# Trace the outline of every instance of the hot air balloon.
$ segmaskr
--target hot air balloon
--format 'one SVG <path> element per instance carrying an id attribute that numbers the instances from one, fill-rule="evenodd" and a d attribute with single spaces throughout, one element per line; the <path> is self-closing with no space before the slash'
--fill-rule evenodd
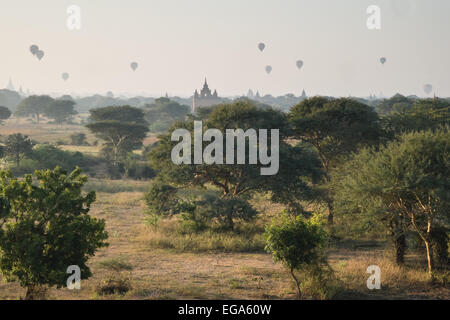
<path id="1" fill-rule="evenodd" d="M 265 69 L 268 75 L 269 74 L 270 74 L 272 70 L 272 66 L 268 65 L 267 65 Z"/>
<path id="2" fill-rule="evenodd" d="M 380 61 L 382 64 L 386 64 L 384 63 L 388 60 L 384 57 L 382 57 L 381 59 L 380 57 Z"/>
<path id="3" fill-rule="evenodd" d="M 65 72 L 65 73 L 62 74 L 62 78 L 65 82 L 66 81 L 69 79 L 69 74 Z"/>
<path id="4" fill-rule="evenodd" d="M 424 87 L 424 92 L 428 95 L 432 92 L 433 88 L 431 84 L 425 84 Z"/>
<path id="5" fill-rule="evenodd" d="M 39 51 L 39 47 L 37 45 L 33 45 L 31 46 L 30 47 L 30 51 L 33 55 L 37 55 L 35 54 Z"/>
<path id="6" fill-rule="evenodd" d="M 138 63 L 134 62 L 132 62 L 131 65 L 130 64 L 132 70 L 135 71 L 136 71 L 136 70 L 138 67 Z"/>
<path id="7" fill-rule="evenodd" d="M 303 67 L 303 61 L 302 60 L 298 60 L 296 63 L 296 64 L 299 70 L 300 69 Z"/>
<path id="8" fill-rule="evenodd" d="M 259 43 L 258 46 L 258 48 L 261 52 L 264 51 L 265 47 L 265 44 L 263 43 Z"/>
<path id="9" fill-rule="evenodd" d="M 41 50 L 38 50 L 36 53 L 37 58 L 40 60 L 44 57 L 45 53 Z"/>

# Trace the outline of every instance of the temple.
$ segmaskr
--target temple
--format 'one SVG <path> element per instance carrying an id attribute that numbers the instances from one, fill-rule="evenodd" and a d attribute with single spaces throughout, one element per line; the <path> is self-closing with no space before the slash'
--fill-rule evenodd
<path id="1" fill-rule="evenodd" d="M 216 89 L 212 94 L 205 77 L 205 81 L 202 89 L 199 94 L 198 90 L 195 90 L 192 103 L 192 110 L 193 114 L 195 112 L 197 108 L 217 105 L 221 103 L 222 103 L 222 99 L 218 96 Z"/>
<path id="2" fill-rule="evenodd" d="M 9 78 L 9 82 L 6 88 L 7 89 L 11 91 L 15 91 L 15 88 L 12 82 L 11 78 Z"/>

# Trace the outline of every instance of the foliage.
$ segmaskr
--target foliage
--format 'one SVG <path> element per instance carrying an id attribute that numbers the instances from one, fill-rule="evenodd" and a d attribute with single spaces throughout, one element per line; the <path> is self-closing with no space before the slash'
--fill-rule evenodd
<path id="1" fill-rule="evenodd" d="M 77 114 L 74 108 L 75 102 L 70 100 L 55 100 L 49 104 L 45 110 L 45 114 L 49 119 L 54 119 L 56 123 L 60 125 L 64 122 L 67 122 L 73 115 Z"/>
<path id="2" fill-rule="evenodd" d="M 272 110 L 262 110 L 247 102 L 239 102 L 234 104 L 218 106 L 211 114 L 208 120 L 203 122 L 204 129 L 213 128 L 223 132 L 227 129 L 241 129 L 245 131 L 249 129 L 279 129 L 280 138 L 279 145 L 279 169 L 278 174 L 271 176 L 261 175 L 260 169 L 265 166 L 261 164 L 232 164 L 222 165 L 218 164 L 184 165 L 175 165 L 171 160 L 171 152 L 176 143 L 171 141 L 171 134 L 175 127 L 171 129 L 167 135 L 162 136 L 157 146 L 150 150 L 149 157 L 152 166 L 159 171 L 159 176 L 164 183 L 172 185 L 177 188 L 184 188 L 192 186 L 206 187 L 210 186 L 219 190 L 223 197 L 228 199 L 234 197 L 244 199 L 259 191 L 271 191 L 271 200 L 286 204 L 297 209 L 301 207 L 300 200 L 311 199 L 312 195 L 308 182 L 318 178 L 320 174 L 319 169 L 320 165 L 315 155 L 302 148 L 294 147 L 288 144 L 284 140 L 287 136 L 287 123 L 284 113 Z M 187 121 L 175 124 L 179 128 L 185 128 L 190 131 L 192 136 L 193 128 L 193 121 Z M 224 163 L 226 158 L 226 152 L 223 153 Z M 268 149 L 270 150 L 270 140 L 268 139 Z M 246 150 L 246 157 L 248 160 L 248 150 Z M 208 145 L 205 141 L 204 146 Z"/>
<path id="3" fill-rule="evenodd" d="M 22 159 L 26 156 L 31 154 L 35 143 L 30 140 L 27 136 L 23 136 L 20 132 L 15 134 L 10 135 L 6 138 L 5 145 L 5 154 L 10 157 L 13 158 L 17 166 L 19 166 Z"/>
<path id="4" fill-rule="evenodd" d="M 171 159 L 171 153 L 175 143 L 171 141 L 171 134 L 176 127 L 171 128 L 167 135 L 162 136 L 158 144 L 149 151 L 149 157 L 152 167 L 158 170 L 158 182 L 153 185 L 146 198 L 151 211 L 155 214 L 179 214 L 179 205 L 189 203 L 189 213 L 184 212 L 185 217 L 190 217 L 191 221 L 195 221 L 201 217 L 209 221 L 213 220 L 230 229 L 234 228 L 234 220 L 253 216 L 257 213 L 246 203 L 251 196 L 257 192 L 270 192 L 272 201 L 286 204 L 292 210 L 302 211 L 301 201 L 311 199 L 313 193 L 308 183 L 315 179 L 320 175 L 318 159 L 310 152 L 302 148 L 291 146 L 283 140 L 287 135 L 287 121 L 283 113 L 269 109 L 260 109 L 248 102 L 239 102 L 229 105 L 222 105 L 214 109 L 207 120 L 203 122 L 205 128 L 213 128 L 225 133 L 226 129 L 241 129 L 245 131 L 249 129 L 280 129 L 279 154 L 280 163 L 278 174 L 271 176 L 262 176 L 260 171 L 262 164 L 240 164 L 219 165 L 221 164 L 175 165 Z M 208 198 L 198 199 L 185 199 L 185 193 L 194 188 L 199 188 L 213 191 L 215 195 Z M 193 122 L 189 120 L 175 124 L 179 128 L 185 128 L 193 133 Z M 226 158 L 226 150 L 223 151 L 224 163 Z M 249 150 L 245 151 L 247 160 Z M 271 143 L 269 139 L 268 145 L 269 151 Z"/>
<path id="5" fill-rule="evenodd" d="M 446 100 L 437 98 L 427 99 L 418 100 L 407 109 L 398 110 L 382 118 L 383 127 L 387 133 L 389 139 L 393 139 L 403 133 L 425 130 L 436 130 L 450 124 L 450 102 Z"/>
<path id="6" fill-rule="evenodd" d="M 321 250 L 325 245 L 327 241 L 327 233 L 318 224 L 306 219 L 301 216 L 293 217 L 285 213 L 281 217 L 279 221 L 273 221 L 271 225 L 267 226 L 265 235 L 266 241 L 266 250 L 272 254 L 275 261 L 280 261 L 288 268 L 297 285 L 298 294 L 301 298 L 301 285 L 294 273 L 294 271 L 303 269 L 307 266 L 320 264 L 323 252 Z"/>
<path id="7" fill-rule="evenodd" d="M 413 105 L 414 101 L 414 100 L 406 97 L 400 94 L 395 95 L 389 99 L 385 99 L 380 102 L 376 107 L 377 112 L 382 115 L 385 115 L 390 114 L 394 112 L 405 111 L 409 109 Z"/>
<path id="8" fill-rule="evenodd" d="M 324 184 L 329 183 L 331 171 L 339 166 L 351 153 L 366 145 L 377 144 L 382 134 L 378 116 L 372 108 L 362 103 L 355 100 L 346 98 L 336 99 L 332 99 L 324 97 L 314 97 L 305 100 L 291 109 L 288 115 L 289 122 L 292 128 L 292 136 L 313 146 L 321 161 L 324 174 Z M 333 198 L 331 192 L 325 188 L 324 199 L 328 206 L 329 212 L 329 223 L 333 224 Z"/>
<path id="9" fill-rule="evenodd" d="M 114 165 L 118 164 L 119 158 L 125 156 L 127 152 L 141 148 L 143 140 L 148 132 L 148 124 L 144 119 L 144 114 L 142 110 L 128 106 L 120 106 L 116 107 L 108 107 L 90 110 L 92 123 L 87 124 L 86 127 L 98 137 L 106 142 L 105 146 L 107 150 L 111 150 Z"/>
<path id="10" fill-rule="evenodd" d="M 64 170 L 57 167 L 56 170 L 36 171 L 34 177 L 40 181 L 38 185 L 33 184 L 33 175 L 26 175 L 24 179 L 20 181 L 12 177 L 9 171 L 0 171 L 0 178 L 1 214 L 0 221 L 0 270 L 7 281 L 19 281 L 22 286 L 27 288 L 27 298 L 33 298 L 33 291 L 42 286 L 54 286 L 61 287 L 65 285 L 67 278 L 66 269 L 71 265 L 78 265 L 81 270 L 81 278 L 85 279 L 91 276 L 90 268 L 86 264 L 89 257 L 93 256 L 99 248 L 106 246 L 107 234 L 104 230 L 105 222 L 88 216 L 91 204 L 95 201 L 95 193 L 82 194 L 82 187 L 87 181 L 87 177 L 82 175 L 79 168 L 69 174 Z"/>
<path id="11" fill-rule="evenodd" d="M 71 145 L 78 146 L 83 146 L 88 144 L 86 140 L 86 134 L 84 133 L 74 133 L 70 135 L 71 143 Z"/>
<path id="12" fill-rule="evenodd" d="M 15 114 L 16 116 L 21 117 L 33 116 L 38 124 L 40 121 L 40 116 L 46 113 L 48 108 L 55 100 L 49 96 L 44 95 L 40 96 L 33 95 L 23 99 L 17 107 Z"/>
<path id="13" fill-rule="evenodd" d="M 378 217 L 378 221 L 382 221 L 395 238 L 405 232 L 405 228 L 410 228 L 420 236 L 427 249 L 428 271 L 432 272 L 432 258 L 430 249 L 433 229 L 439 226 L 448 226 L 450 215 L 449 200 L 450 178 L 450 163 L 449 150 L 450 134 L 445 128 L 434 132 L 429 131 L 406 134 L 377 151 L 372 148 L 362 150 L 354 159 L 343 168 L 336 191 L 336 200 L 348 210 Z"/>
<path id="14" fill-rule="evenodd" d="M 2 124 L 4 120 L 8 119 L 11 115 L 11 109 L 10 111 L 7 107 L 1 106 L 0 107 L 0 124 Z"/>
<path id="15" fill-rule="evenodd" d="M 185 119 L 185 118 L 191 111 L 189 106 L 179 104 L 179 103 L 171 100 L 168 98 L 161 97 L 163 98 L 156 99 L 152 104 L 145 105 L 145 119 L 151 124 L 150 129 L 153 132 L 160 132 L 167 131 L 170 126 L 176 121 L 180 121 Z"/>

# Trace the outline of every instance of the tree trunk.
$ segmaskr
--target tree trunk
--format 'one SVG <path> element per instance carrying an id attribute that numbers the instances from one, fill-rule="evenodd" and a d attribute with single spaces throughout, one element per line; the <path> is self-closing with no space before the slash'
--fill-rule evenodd
<path id="1" fill-rule="evenodd" d="M 301 299 L 301 293 L 300 284 L 296 276 L 295 275 L 294 271 L 292 268 L 290 271 L 291 275 L 293 278 L 296 284 L 297 290 L 298 299 Z"/>
<path id="2" fill-rule="evenodd" d="M 403 265 L 404 263 L 404 257 L 406 249 L 406 238 L 404 234 L 401 234 L 401 235 L 397 237 L 394 239 L 395 253 L 396 261 L 397 265 Z"/>
<path id="3" fill-rule="evenodd" d="M 34 284 L 36 285 L 29 285 L 27 288 L 26 294 L 24 300 L 42 300 L 46 298 L 46 295 L 47 289 L 45 286 Z"/>
<path id="4" fill-rule="evenodd" d="M 328 213 L 328 225 L 331 226 L 334 224 L 334 208 L 333 201 L 334 200 L 330 199 L 328 201 L 327 199 Z"/>
<path id="5" fill-rule="evenodd" d="M 234 230 L 234 226 L 233 217 L 232 213 L 229 213 L 227 216 L 227 223 L 230 230 L 232 231 Z"/>
<path id="6" fill-rule="evenodd" d="M 431 253 L 430 242 L 428 240 L 424 240 L 425 244 L 427 257 L 428 267 L 428 272 L 431 277 L 432 275 L 432 258 Z"/>
<path id="7" fill-rule="evenodd" d="M 113 146 L 114 154 L 114 166 L 117 166 L 118 160 L 118 148 L 117 146 Z"/>

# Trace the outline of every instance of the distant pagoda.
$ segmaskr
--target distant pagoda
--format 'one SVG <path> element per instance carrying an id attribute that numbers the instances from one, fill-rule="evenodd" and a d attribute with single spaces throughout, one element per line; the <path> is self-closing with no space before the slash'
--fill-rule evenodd
<path id="1" fill-rule="evenodd" d="M 195 112 L 197 108 L 217 105 L 223 102 L 223 100 L 219 97 L 218 96 L 217 90 L 215 90 L 212 94 L 208 85 L 207 80 L 205 77 L 205 81 L 202 89 L 199 94 L 198 91 L 199 90 L 195 90 L 192 103 L 192 110 L 193 114 Z"/>

